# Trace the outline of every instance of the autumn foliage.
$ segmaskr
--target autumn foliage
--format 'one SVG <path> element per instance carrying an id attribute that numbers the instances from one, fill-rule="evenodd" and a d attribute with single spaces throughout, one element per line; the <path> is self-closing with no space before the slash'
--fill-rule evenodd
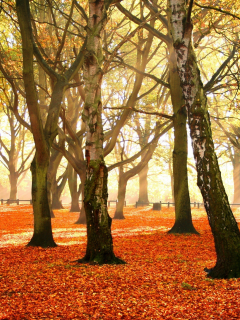
<path id="1" fill-rule="evenodd" d="M 216 257 L 213 240 L 204 210 L 200 209 L 193 209 L 193 222 L 200 235 L 170 235 L 166 233 L 174 223 L 174 208 L 153 211 L 149 208 L 124 208 L 125 220 L 113 220 L 112 230 L 115 254 L 126 261 L 127 265 L 106 265 L 102 266 L 77 264 L 75 261 L 84 255 L 86 243 L 86 227 L 72 224 L 77 220 L 78 213 L 71 213 L 67 210 L 54 211 L 56 218 L 52 219 L 54 238 L 59 247 L 51 249 L 44 249 L 25 246 L 31 238 L 33 227 L 32 206 L 4 206 L 0 208 L 0 224 L 1 228 L 0 249 L 0 319 L 16 320 L 23 319 L 121 319 L 240 319 L 240 313 L 240 279 L 222 280 L 214 280 L 207 278 L 203 268 L 214 266 Z M 114 215 L 114 209 L 110 209 L 110 215 Z M 238 220 L 238 209 L 234 213 Z"/>

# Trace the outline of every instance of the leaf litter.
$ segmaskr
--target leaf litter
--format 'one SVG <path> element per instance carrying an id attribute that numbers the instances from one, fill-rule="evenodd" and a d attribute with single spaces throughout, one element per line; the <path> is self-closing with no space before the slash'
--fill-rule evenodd
<path id="1" fill-rule="evenodd" d="M 193 209 L 193 222 L 200 235 L 169 235 L 165 232 L 170 229 L 174 222 L 174 208 L 165 208 L 161 211 L 152 211 L 150 207 L 137 209 L 129 207 L 124 209 L 125 220 L 113 220 L 112 229 L 115 254 L 126 261 L 126 265 L 109 265 L 97 266 L 76 264 L 75 260 L 83 257 L 86 247 L 86 226 L 74 224 L 78 217 L 78 213 L 71 213 L 66 210 L 54 211 L 56 218 L 52 219 L 54 239 L 60 246 L 48 249 L 25 247 L 32 235 L 33 222 L 32 207 L 24 205 L 7 207 L 3 205 L 0 210 L 0 320 L 43 319 L 96 319 L 100 320 L 127 319 L 240 319 L 240 279 L 216 280 L 207 278 L 203 268 L 210 268 L 215 265 L 216 258 L 213 240 L 204 209 Z M 114 209 L 110 207 L 110 215 L 114 216 Z M 235 214 L 239 221 L 239 212 L 236 208 Z"/>

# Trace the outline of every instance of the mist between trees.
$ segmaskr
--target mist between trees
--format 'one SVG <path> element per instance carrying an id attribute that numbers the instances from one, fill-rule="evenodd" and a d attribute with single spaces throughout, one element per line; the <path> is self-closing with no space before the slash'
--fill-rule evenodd
<path id="1" fill-rule="evenodd" d="M 217 255 L 217 264 L 208 274 L 214 277 L 237 277 L 240 272 L 240 234 L 228 202 L 240 203 L 239 99 L 239 39 L 239 9 L 236 3 L 229 1 L 221 1 L 221 7 L 213 2 L 200 1 L 194 4 L 192 0 L 186 4 L 184 0 L 152 1 L 43 1 L 16 0 L 16 2 L 2 1 L 1 14 L 1 39 L 0 60 L 1 84 L 0 88 L 1 116 L 0 156 L 1 160 L 1 198 L 15 199 L 32 197 L 34 214 L 34 233 L 29 246 L 56 247 L 52 234 L 51 220 L 54 216 L 53 209 L 62 209 L 62 203 L 71 202 L 70 211 L 80 211 L 79 218 L 76 223 L 87 225 L 87 243 L 86 255 L 78 262 L 109 263 L 125 263 L 114 255 L 111 232 L 111 221 L 107 209 L 107 200 L 118 200 L 114 219 L 124 219 L 123 208 L 125 202 L 174 201 L 176 222 L 169 233 L 197 233 L 192 223 L 190 201 L 203 201 L 214 237 Z M 79 199 L 83 199 L 83 205 L 79 206 Z M 236 239 L 230 244 L 230 237 Z"/>

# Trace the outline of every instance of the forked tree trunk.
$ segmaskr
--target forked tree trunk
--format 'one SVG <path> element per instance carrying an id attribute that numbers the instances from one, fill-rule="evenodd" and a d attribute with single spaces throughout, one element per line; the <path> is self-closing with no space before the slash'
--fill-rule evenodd
<path id="1" fill-rule="evenodd" d="M 167 233 L 191 233 L 198 234 L 193 225 L 192 221 L 190 201 L 188 182 L 187 161 L 188 152 L 186 123 L 187 121 L 187 114 L 186 109 L 182 107 L 184 104 L 184 99 L 182 95 L 182 89 L 180 85 L 180 79 L 177 70 L 177 61 L 176 54 L 172 45 L 168 45 L 169 53 L 169 65 L 170 87 L 171 98 L 173 107 L 174 117 L 173 121 L 174 127 L 174 139 L 173 162 L 174 191 L 175 211 L 175 222 L 172 228 Z"/>
<path id="2" fill-rule="evenodd" d="M 119 169 L 119 173 L 118 190 L 118 197 L 116 207 L 115 216 L 114 214 L 114 219 L 125 219 L 123 212 L 124 204 L 126 193 L 127 182 L 125 178 L 124 180 L 123 173 L 123 166 L 120 166 Z"/>
<path id="3" fill-rule="evenodd" d="M 113 250 L 113 244 L 111 232 L 111 219 L 108 213 L 107 206 L 108 191 L 107 186 L 107 181 L 108 171 L 105 164 L 103 154 L 103 135 L 102 120 L 101 116 L 102 112 L 101 94 L 102 72 L 101 68 L 103 60 L 101 35 L 107 20 L 107 11 L 111 1 L 105 1 L 89 1 L 89 16 L 87 30 L 87 41 L 83 71 L 84 71 L 85 87 L 85 102 L 83 114 L 83 120 L 86 124 L 87 133 L 86 138 L 86 178 L 84 194 L 85 194 L 84 201 L 87 223 L 87 247 L 85 257 L 78 262 L 87 262 L 99 264 L 109 263 L 111 264 L 124 262 L 115 256 Z"/>
<path id="4" fill-rule="evenodd" d="M 216 265 L 211 269 L 206 269 L 208 275 L 214 278 L 235 278 L 240 277 L 240 233 L 235 219 L 232 213 L 226 193 L 223 184 L 217 158 L 214 149 L 214 145 L 212 137 L 210 118 L 207 107 L 207 100 L 200 77 L 200 71 L 198 67 L 191 40 L 192 36 L 192 24 L 186 7 L 185 0 L 169 0 L 171 31 L 177 56 L 178 66 L 178 70 L 188 113 L 189 125 L 197 171 L 198 179 L 198 184 L 204 200 L 204 204 L 214 239 L 217 257 Z"/>
<path id="5" fill-rule="evenodd" d="M 32 246 L 51 247 L 55 247 L 56 245 L 53 239 L 52 233 L 51 220 L 50 208 L 48 200 L 48 190 L 47 192 L 48 184 L 47 179 L 49 163 L 47 159 L 39 164 L 36 159 L 37 159 L 36 154 L 31 164 L 32 180 L 32 195 L 34 218 L 34 233 L 32 238 L 28 244 L 28 246 Z"/>
<path id="6" fill-rule="evenodd" d="M 34 220 L 34 231 L 33 236 L 28 245 L 29 246 L 54 247 L 56 246 L 52 236 L 51 217 L 49 203 L 49 194 L 47 178 L 50 155 L 50 150 L 52 142 L 55 137 L 54 133 L 57 127 L 58 113 L 55 113 L 55 120 L 53 110 L 58 103 L 60 98 L 60 104 L 62 96 L 59 91 L 52 94 L 57 97 L 57 101 L 55 101 L 49 109 L 49 122 L 53 131 L 49 130 L 44 131 L 41 121 L 40 113 L 34 79 L 33 60 L 33 46 L 32 39 L 30 10 L 29 5 L 29 1 L 25 0 L 16 0 L 16 6 L 22 41 L 23 63 L 23 77 L 26 94 L 26 99 L 31 125 L 32 132 L 34 139 L 36 150 L 34 158 L 31 165 L 32 177 L 32 193 Z"/>
<path id="7" fill-rule="evenodd" d="M 16 8 L 22 41 L 23 65 L 23 78 L 25 87 L 27 107 L 31 124 L 31 128 L 35 144 L 36 150 L 35 158 L 32 163 L 33 195 L 34 227 L 34 236 L 28 245 L 48 247 L 56 245 L 50 236 L 51 230 L 51 224 L 49 202 L 49 198 L 50 190 L 48 189 L 47 174 L 49 163 L 51 146 L 58 132 L 58 121 L 64 93 L 69 83 L 82 65 L 84 56 L 83 53 L 85 47 L 86 41 L 84 43 L 76 58 L 69 68 L 64 73 L 58 74 L 49 66 L 43 58 L 34 41 L 31 24 L 31 14 L 29 4 L 29 0 L 16 0 Z M 37 93 L 35 85 L 33 62 L 33 53 L 38 62 L 50 76 L 53 84 L 54 84 L 47 116 L 46 123 L 41 117 Z M 71 10 L 73 10 L 74 2 L 72 2 Z"/>

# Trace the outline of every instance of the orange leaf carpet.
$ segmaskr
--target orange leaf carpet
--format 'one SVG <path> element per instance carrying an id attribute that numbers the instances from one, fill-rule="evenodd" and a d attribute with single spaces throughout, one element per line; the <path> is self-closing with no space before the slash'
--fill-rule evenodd
<path id="1" fill-rule="evenodd" d="M 21 319 L 74 319 L 78 320 L 91 319 L 105 320 L 126 319 L 225 319 L 223 320 L 240 319 L 240 279 L 222 280 L 208 279 L 203 269 L 214 266 L 216 257 L 213 240 L 204 209 L 192 209 L 194 226 L 201 235 L 169 235 L 165 232 L 170 229 L 174 222 L 174 208 L 165 208 L 161 211 L 152 211 L 150 207 L 140 208 L 124 208 L 125 220 L 113 220 L 112 229 L 115 255 L 126 261 L 127 265 L 105 266 L 80 265 L 73 262 L 84 255 L 86 244 L 86 226 L 74 225 L 79 213 L 70 213 L 67 209 L 54 212 L 56 217 L 52 219 L 54 238 L 59 247 L 52 249 L 24 247 L 32 237 L 33 225 L 32 206 L 2 205 L 0 209 L 0 319 L 16 320 Z M 235 215 L 239 220 L 240 212 L 236 208 Z M 114 215 L 114 209 L 110 208 L 110 216 Z"/>

